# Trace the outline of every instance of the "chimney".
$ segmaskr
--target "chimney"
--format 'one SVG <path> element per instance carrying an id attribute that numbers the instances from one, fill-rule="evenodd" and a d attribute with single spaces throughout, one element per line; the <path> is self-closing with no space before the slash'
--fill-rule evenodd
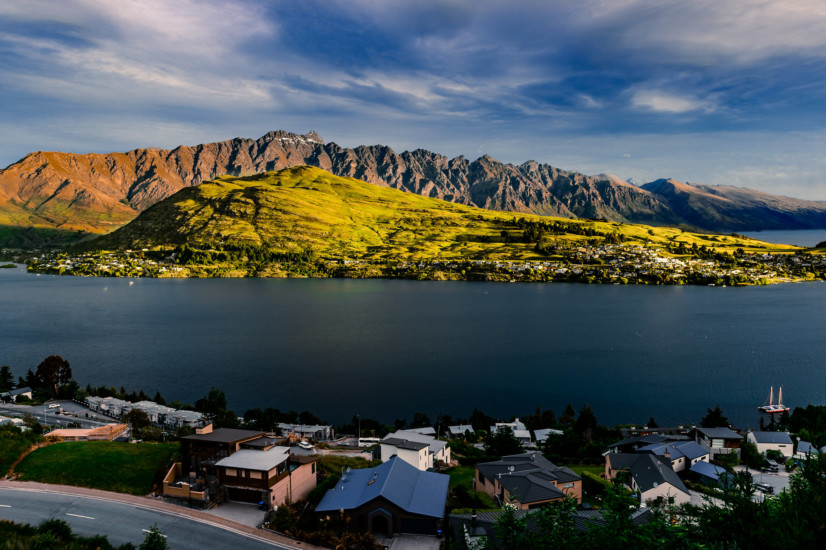
<path id="1" fill-rule="evenodd" d="M 208 434 L 213 432 L 213 425 L 214 424 L 210 423 L 200 427 L 196 427 L 196 434 L 199 435 L 203 435 Z"/>

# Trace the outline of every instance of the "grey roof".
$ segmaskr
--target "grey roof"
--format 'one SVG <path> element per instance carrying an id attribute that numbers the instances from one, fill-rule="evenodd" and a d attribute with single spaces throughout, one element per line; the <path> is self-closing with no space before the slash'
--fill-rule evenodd
<path id="1" fill-rule="evenodd" d="M 428 443 L 419 442 L 406 439 L 391 437 L 386 437 L 381 440 L 381 444 L 386 444 L 400 449 L 413 450 L 419 450 L 430 447 Z"/>
<path id="2" fill-rule="evenodd" d="M 448 429 L 452 435 L 462 435 L 466 432 L 474 432 L 472 425 L 457 425 L 455 426 L 449 426 Z"/>
<path id="3" fill-rule="evenodd" d="M 809 442 L 800 440 L 798 443 L 797 452 L 803 454 L 818 454 L 818 449 L 813 445 Z"/>
<path id="4" fill-rule="evenodd" d="M 712 428 L 703 428 L 701 427 L 696 430 L 709 438 L 728 439 L 743 439 L 743 436 L 734 431 L 729 428 L 724 427 Z"/>
<path id="5" fill-rule="evenodd" d="M 702 461 L 701 461 L 691 466 L 690 471 L 709 478 L 715 481 L 719 480 L 720 476 L 726 473 L 724 469 L 718 466 Z"/>
<path id="6" fill-rule="evenodd" d="M 550 435 L 561 435 L 564 433 L 560 430 L 552 429 L 537 429 L 539 430 L 534 430 L 534 434 L 537 442 L 545 442 Z"/>
<path id="7" fill-rule="evenodd" d="M 641 445 L 658 444 L 667 441 L 669 437 L 658 434 L 650 434 L 648 435 L 631 437 L 609 445 L 609 447 L 616 447 L 634 445 L 636 444 Z"/>
<path id="8" fill-rule="evenodd" d="M 500 461 L 478 464 L 477 468 L 486 478 L 492 481 L 496 479 L 515 497 L 522 503 L 539 502 L 561 498 L 564 494 L 551 483 L 555 481 L 562 483 L 582 480 L 579 476 L 566 467 L 560 467 L 547 460 L 537 451 L 503 457 Z"/>
<path id="9" fill-rule="evenodd" d="M 245 442 L 241 445 L 249 447 L 268 447 L 276 444 L 282 439 L 265 436 L 262 436 L 255 439 Z"/>
<path id="10" fill-rule="evenodd" d="M 694 441 L 685 441 L 683 442 L 676 442 L 670 443 L 654 444 L 639 448 L 636 452 L 649 452 L 658 456 L 664 456 L 667 452 L 671 461 L 681 457 L 691 460 L 710 454 Z"/>
<path id="11" fill-rule="evenodd" d="M 274 447 L 266 451 L 247 449 L 240 450 L 227 457 L 222 459 L 216 463 L 216 466 L 263 471 L 270 471 L 282 463 L 289 459 L 289 448 L 285 447 Z"/>
<path id="12" fill-rule="evenodd" d="M 206 434 L 196 434 L 183 437 L 183 440 L 220 442 L 223 443 L 231 443 L 247 439 L 264 435 L 264 432 L 248 430 L 225 428 L 220 428 Z"/>
<path id="13" fill-rule="evenodd" d="M 664 483 L 669 483 L 678 490 L 683 492 L 689 494 L 688 490 L 669 464 L 665 463 L 657 457 L 647 454 L 641 454 L 639 460 L 630 466 L 630 473 L 639 489 L 643 493 L 655 488 Z"/>
<path id="14" fill-rule="evenodd" d="M 784 432 L 755 431 L 750 433 L 756 442 L 762 444 L 785 444 L 792 445 L 792 440 L 788 433 Z"/>
<path id="15" fill-rule="evenodd" d="M 413 432 L 424 435 L 436 436 L 436 430 L 432 427 L 424 427 L 420 428 L 409 428 L 405 431 Z"/>
<path id="16" fill-rule="evenodd" d="M 442 450 L 446 446 L 446 442 L 439 440 L 432 436 L 409 430 L 401 430 L 389 434 L 382 439 L 382 443 L 386 443 L 390 439 L 397 439 L 420 443 L 424 443 L 428 446 L 431 453 L 435 454 Z"/>
<path id="17" fill-rule="evenodd" d="M 668 483 L 688 495 L 689 491 L 671 467 L 670 463 L 665 458 L 647 453 L 612 453 L 607 455 L 611 469 L 628 469 L 640 491 L 644 493 L 664 483 Z"/>
<path id="18" fill-rule="evenodd" d="M 355 509 L 381 496 L 409 513 L 436 518 L 443 518 L 444 514 L 449 484 L 449 475 L 421 471 L 397 457 L 394 457 L 387 462 L 375 468 L 353 470 L 343 476 L 336 486 L 328 491 L 316 508 L 317 512 L 348 510 Z"/>

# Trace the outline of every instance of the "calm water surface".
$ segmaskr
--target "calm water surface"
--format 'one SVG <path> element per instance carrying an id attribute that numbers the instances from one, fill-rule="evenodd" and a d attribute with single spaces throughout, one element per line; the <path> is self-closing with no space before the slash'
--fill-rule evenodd
<path id="1" fill-rule="evenodd" d="M 826 283 L 813 283 L 744 288 L 608 286 L 568 284 L 514 284 L 380 280 L 173 280 L 85 278 L 30 275 L 19 269 L 0 269 L 0 364 L 9 364 L 18 376 L 52 353 L 69 359 L 76 379 L 83 384 L 111 385 L 162 393 L 169 400 L 195 401 L 214 385 L 224 389 L 237 413 L 258 406 L 312 411 L 333 423 L 347 420 L 355 413 L 388 421 L 418 412 L 467 416 L 475 406 L 493 415 L 525 414 L 539 406 L 561 412 L 567 403 L 592 405 L 602 423 L 644 422 L 653 415 L 660 424 L 697 422 L 707 408 L 719 404 L 732 420 L 742 425 L 757 425 L 756 407 L 762 404 L 771 385 L 781 385 L 790 405 L 826 404 L 826 338 Z"/>
<path id="2" fill-rule="evenodd" d="M 781 244 L 789 244 L 806 247 L 812 247 L 821 242 L 826 241 L 826 229 L 813 229 L 809 230 L 772 230 L 752 232 L 747 232 L 747 236 L 770 243 Z"/>

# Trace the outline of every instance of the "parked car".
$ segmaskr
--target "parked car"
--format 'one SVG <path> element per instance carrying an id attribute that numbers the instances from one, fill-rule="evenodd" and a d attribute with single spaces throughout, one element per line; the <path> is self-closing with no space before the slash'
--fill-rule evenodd
<path id="1" fill-rule="evenodd" d="M 774 490 L 772 486 L 768 484 L 764 483 L 757 483 L 756 485 L 755 483 L 755 488 L 760 491 L 767 494 L 773 494 Z"/>
<path id="2" fill-rule="evenodd" d="M 299 447 L 306 450 L 311 450 L 314 448 L 313 445 L 308 442 L 304 440 L 303 440 L 298 443 Z"/>

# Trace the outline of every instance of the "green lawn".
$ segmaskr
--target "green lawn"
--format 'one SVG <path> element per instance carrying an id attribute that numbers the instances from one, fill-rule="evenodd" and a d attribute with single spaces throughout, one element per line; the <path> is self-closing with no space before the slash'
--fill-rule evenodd
<path id="1" fill-rule="evenodd" d="M 496 509 L 498 508 L 491 498 L 485 493 L 473 490 L 473 481 L 475 473 L 475 466 L 460 466 L 452 468 L 446 472 L 450 477 L 449 489 L 451 494 L 448 505 L 455 512 L 472 509 L 480 510 L 485 509 Z"/>
<path id="2" fill-rule="evenodd" d="M 575 464 L 577 465 L 566 465 L 573 471 L 578 475 L 582 476 L 583 472 L 589 472 L 597 476 L 599 476 L 605 472 L 605 466 L 601 464 L 597 465 Z"/>
<path id="3" fill-rule="evenodd" d="M 34 451 L 14 470 L 21 475 L 22 480 L 87 487 L 130 494 L 143 495 L 151 492 L 158 473 L 166 470 L 179 447 L 177 443 L 155 444 L 148 443 L 134 444 L 115 442 L 65 442 L 51 445 Z"/>

